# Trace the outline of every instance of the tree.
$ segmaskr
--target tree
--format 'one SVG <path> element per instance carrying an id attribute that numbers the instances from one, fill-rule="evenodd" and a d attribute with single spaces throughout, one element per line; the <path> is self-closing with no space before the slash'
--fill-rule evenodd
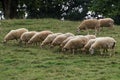
<path id="1" fill-rule="evenodd" d="M 60 17 L 60 13 L 61 15 L 60 11 L 62 2 L 62 0 L 33 0 L 29 1 L 27 0 L 24 2 L 27 6 L 28 18 L 38 18 L 49 17 L 56 18 Z"/>
<path id="2" fill-rule="evenodd" d="M 6 19 L 9 19 L 16 18 L 17 12 L 18 0 L 0 0 L 2 4 L 3 11 Z"/>
<path id="3" fill-rule="evenodd" d="M 89 4 L 90 0 L 31 0 L 27 1 L 29 0 L 24 0 L 22 4 L 25 3 L 27 6 L 28 18 L 40 18 L 44 17 L 42 18 L 46 17 L 59 18 L 65 17 L 63 18 L 67 19 L 74 20 L 79 20 L 83 19 L 86 15 L 86 14 L 88 11 L 88 2 Z M 67 7 L 69 9 L 64 9 Z"/>
<path id="4" fill-rule="evenodd" d="M 6 19 L 19 18 L 23 18 L 21 17 L 20 17 L 24 12 L 23 13 L 21 7 L 24 3 L 27 7 L 26 10 L 28 14 L 28 18 L 38 18 L 47 17 L 58 18 L 65 17 L 65 19 L 75 20 L 79 20 L 83 19 L 86 15 L 86 14 L 88 11 L 88 5 L 91 0 L 0 0 L 2 4 L 3 8 L 3 11 Z M 19 4 L 20 6 L 20 7 L 18 6 Z"/>
<path id="5" fill-rule="evenodd" d="M 90 6 L 90 10 L 97 13 L 98 14 L 103 14 L 103 16 L 108 17 L 110 17 L 114 19 L 115 21 L 115 23 L 120 24 L 120 19 L 119 21 L 120 17 L 120 8 L 119 3 L 120 5 L 120 0 L 92 0 Z"/>
<path id="6" fill-rule="evenodd" d="M 88 13 L 88 4 L 89 4 L 91 0 L 64 0 L 64 3 L 61 5 L 64 5 L 66 9 L 63 9 L 65 16 L 65 18 L 72 20 L 80 20 L 84 19 L 84 16 L 85 18 L 87 11 Z"/>

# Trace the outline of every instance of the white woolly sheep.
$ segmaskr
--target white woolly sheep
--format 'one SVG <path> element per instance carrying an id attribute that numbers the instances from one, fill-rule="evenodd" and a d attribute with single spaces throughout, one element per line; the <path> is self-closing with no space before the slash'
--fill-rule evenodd
<path id="1" fill-rule="evenodd" d="M 27 43 L 31 38 L 31 37 L 37 33 L 36 31 L 28 31 L 30 32 L 25 32 L 21 35 L 20 39 L 20 43 L 23 42 L 25 42 L 26 45 Z"/>
<path id="2" fill-rule="evenodd" d="M 89 49 L 94 42 L 98 39 L 101 38 L 105 38 L 103 37 L 98 37 L 96 38 L 94 37 L 90 39 L 87 43 L 82 49 L 82 51 L 85 51 L 89 50 Z"/>
<path id="3" fill-rule="evenodd" d="M 71 36 L 64 40 L 60 45 L 61 48 L 63 48 L 67 42 L 71 39 L 83 36 L 84 35 L 79 35 L 75 36 Z"/>
<path id="4" fill-rule="evenodd" d="M 81 50 L 85 52 L 88 51 L 91 46 L 95 41 L 97 39 L 90 39 Z"/>
<path id="5" fill-rule="evenodd" d="M 85 51 L 89 48 L 92 43 L 93 43 L 94 39 L 96 39 L 96 36 L 94 35 L 85 35 L 84 38 L 85 36 L 88 40 L 87 44 L 85 44 L 85 46 L 80 50 Z M 92 40 L 91 41 L 91 39 L 92 39 Z"/>
<path id="6" fill-rule="evenodd" d="M 28 42 L 28 44 L 36 43 L 40 42 L 39 43 L 43 41 L 49 34 L 53 34 L 54 33 L 48 30 L 45 31 L 37 32 Z"/>
<path id="7" fill-rule="evenodd" d="M 116 42 L 114 38 L 110 37 L 99 37 L 101 38 L 97 38 L 93 44 L 91 46 L 89 50 L 91 54 L 94 54 L 94 50 L 97 49 L 99 49 L 101 53 L 102 55 L 104 51 L 108 49 L 112 51 L 111 52 L 113 52 L 114 54 L 114 50 Z M 103 50 L 103 51 L 100 50 L 104 49 Z M 110 52 L 110 56 L 111 56 L 111 54 Z"/>
<path id="8" fill-rule="evenodd" d="M 7 34 L 4 38 L 3 42 L 5 43 L 9 41 L 9 40 L 13 40 L 16 39 L 16 40 L 20 39 L 20 37 L 24 32 L 28 32 L 28 30 L 24 28 L 19 28 L 21 29 L 12 30 L 8 33 Z"/>
<path id="9" fill-rule="evenodd" d="M 89 30 L 87 29 L 94 29 L 95 31 L 95 35 L 98 34 L 96 33 L 100 31 L 100 25 L 98 20 L 96 19 L 88 19 L 83 21 L 82 21 L 79 27 L 78 28 L 78 32 L 80 32 L 80 30 L 87 30 L 87 31 L 89 35 Z"/>
<path id="10" fill-rule="evenodd" d="M 48 45 L 52 43 L 52 42 L 57 36 L 63 34 L 61 33 L 53 33 L 55 34 L 51 34 L 47 36 L 41 44 L 41 47 L 45 46 L 43 45 Z"/>
<path id="11" fill-rule="evenodd" d="M 106 27 L 108 27 L 112 29 L 114 26 L 114 20 L 111 18 L 103 18 L 105 19 L 100 19 L 98 20 L 100 24 L 100 26 L 101 28 Z"/>
<path id="12" fill-rule="evenodd" d="M 75 49 L 79 49 L 83 47 L 88 41 L 88 38 L 87 38 L 83 36 L 79 37 L 77 37 L 69 40 L 62 49 L 63 51 L 70 50 L 71 50 L 74 55 L 74 53 Z"/>
<path id="13" fill-rule="evenodd" d="M 64 33 L 66 34 L 59 35 L 52 41 L 51 46 L 51 47 L 55 46 L 59 46 L 64 40 L 71 36 L 74 36 L 74 34 L 70 33 Z"/>

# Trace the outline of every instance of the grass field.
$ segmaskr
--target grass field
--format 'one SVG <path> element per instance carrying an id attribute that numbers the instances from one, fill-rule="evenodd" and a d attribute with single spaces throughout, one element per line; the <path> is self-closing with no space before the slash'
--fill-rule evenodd
<path id="1" fill-rule="evenodd" d="M 69 53 L 65 54 L 64 55 L 62 52 L 58 53 L 57 48 L 51 49 L 40 49 L 39 46 L 22 47 L 18 45 L 19 44 L 15 41 L 9 41 L 5 46 L 2 42 L 2 41 L 5 35 L 12 29 L 16 29 L 24 27 L 30 30 L 40 31 L 43 30 L 50 30 L 54 32 L 63 32 L 63 33 L 67 32 L 71 32 L 77 35 L 76 28 L 80 23 L 79 21 L 62 21 L 54 19 L 28 19 L 26 20 L 2 20 L 0 26 L 1 30 L 0 35 L 0 80 L 119 80 L 120 78 L 120 26 L 116 25 L 114 30 L 109 30 L 108 28 L 104 28 L 98 36 L 110 36 L 115 38 L 117 42 L 117 44 L 115 50 L 115 56 L 109 57 L 102 57 L 101 55 L 97 54 L 92 55 L 88 54 L 82 54 L 78 53 L 74 55 Z M 81 32 L 81 34 L 86 34 L 85 32 Z"/>

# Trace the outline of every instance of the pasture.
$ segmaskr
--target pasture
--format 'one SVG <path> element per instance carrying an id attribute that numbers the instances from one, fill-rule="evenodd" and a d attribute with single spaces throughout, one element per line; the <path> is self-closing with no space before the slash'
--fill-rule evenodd
<path id="1" fill-rule="evenodd" d="M 67 32 L 71 32 L 75 34 L 76 36 L 77 32 L 76 33 L 78 25 L 79 27 L 80 21 L 62 21 L 55 19 L 28 19 L 24 20 L 20 19 L 21 20 L 4 20 L 0 21 L 1 22 L 0 29 L 1 27 L 0 36 L 0 80 L 119 80 L 120 78 L 120 26 L 116 25 L 115 26 L 114 30 L 109 30 L 108 28 L 104 28 L 97 37 L 102 36 L 110 36 L 114 38 L 117 42 L 115 49 L 115 56 L 110 57 L 108 56 L 104 57 L 97 53 L 93 55 L 87 54 L 83 54 L 79 53 L 79 52 L 74 55 L 68 52 L 65 54 L 62 52 L 58 52 L 57 46 L 56 48 L 49 49 L 49 48 L 42 49 L 41 50 L 39 46 L 34 46 L 34 45 L 27 47 L 23 46 L 19 46 L 18 42 L 14 41 L 10 41 L 6 44 L 3 44 L 2 41 L 5 35 L 12 29 L 16 29 L 24 27 L 25 28 L 32 31 L 32 30 L 39 31 L 46 30 L 50 30 L 54 32 L 60 32 L 64 33 Z M 87 33 L 83 31 L 79 34 L 85 34 Z M 89 32 L 94 34 L 92 30 Z"/>

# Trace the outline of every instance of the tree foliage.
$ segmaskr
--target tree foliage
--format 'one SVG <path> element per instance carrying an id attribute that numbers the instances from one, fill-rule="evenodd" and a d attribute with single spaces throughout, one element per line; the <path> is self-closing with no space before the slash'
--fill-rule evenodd
<path id="1" fill-rule="evenodd" d="M 86 14 L 88 10 L 87 5 L 90 0 L 15 0 L 19 3 L 13 4 L 12 5 L 5 2 L 6 1 L 8 0 L 1 0 L 3 4 L 4 3 L 7 3 L 5 4 L 6 6 L 3 6 L 3 8 L 7 8 L 7 5 L 10 6 L 8 7 L 15 6 L 18 8 L 17 11 L 18 18 L 22 18 L 20 17 L 20 13 L 21 15 L 23 11 L 22 9 L 22 5 L 25 4 L 27 6 L 26 10 L 28 14 L 28 18 L 36 18 L 47 17 L 58 18 L 65 17 L 66 19 L 79 20 L 83 18 L 84 18 L 84 17 Z M 12 8 L 9 8 L 10 9 L 5 9 L 8 10 L 12 11 Z M 7 1 L 15 2 L 16 1 L 10 0 Z M 82 9 L 81 13 L 79 9 L 80 8 Z M 9 12 L 7 15 L 4 16 L 7 16 L 9 17 Z M 66 6 L 69 9 L 65 9 Z M 4 10 L 6 14 L 8 12 Z M 19 7 L 20 5 L 20 9 Z M 64 15 L 65 14 L 67 15 Z"/>
<path id="2" fill-rule="evenodd" d="M 2 5 L 3 11 L 6 19 L 17 18 L 23 18 L 24 14 L 24 12 L 27 12 L 28 14 L 28 18 L 42 18 L 47 17 L 58 18 L 62 18 L 62 17 L 66 19 L 75 20 L 79 20 L 83 19 L 86 15 L 86 14 L 89 10 L 95 12 L 97 14 L 101 14 L 106 17 L 110 17 L 114 19 L 116 23 L 119 23 L 120 25 L 120 5 L 119 7 L 120 1 L 118 0 L 0 0 L 1 3 L 0 6 Z M 25 7 L 22 5 L 26 5 L 26 7 Z"/>
<path id="3" fill-rule="evenodd" d="M 120 19 L 119 21 L 120 17 L 120 8 L 119 3 L 120 5 L 120 0 L 92 0 L 90 6 L 90 10 L 96 12 L 98 14 L 102 14 L 106 17 L 110 17 L 114 19 L 115 21 L 115 23 L 120 24 Z"/>

